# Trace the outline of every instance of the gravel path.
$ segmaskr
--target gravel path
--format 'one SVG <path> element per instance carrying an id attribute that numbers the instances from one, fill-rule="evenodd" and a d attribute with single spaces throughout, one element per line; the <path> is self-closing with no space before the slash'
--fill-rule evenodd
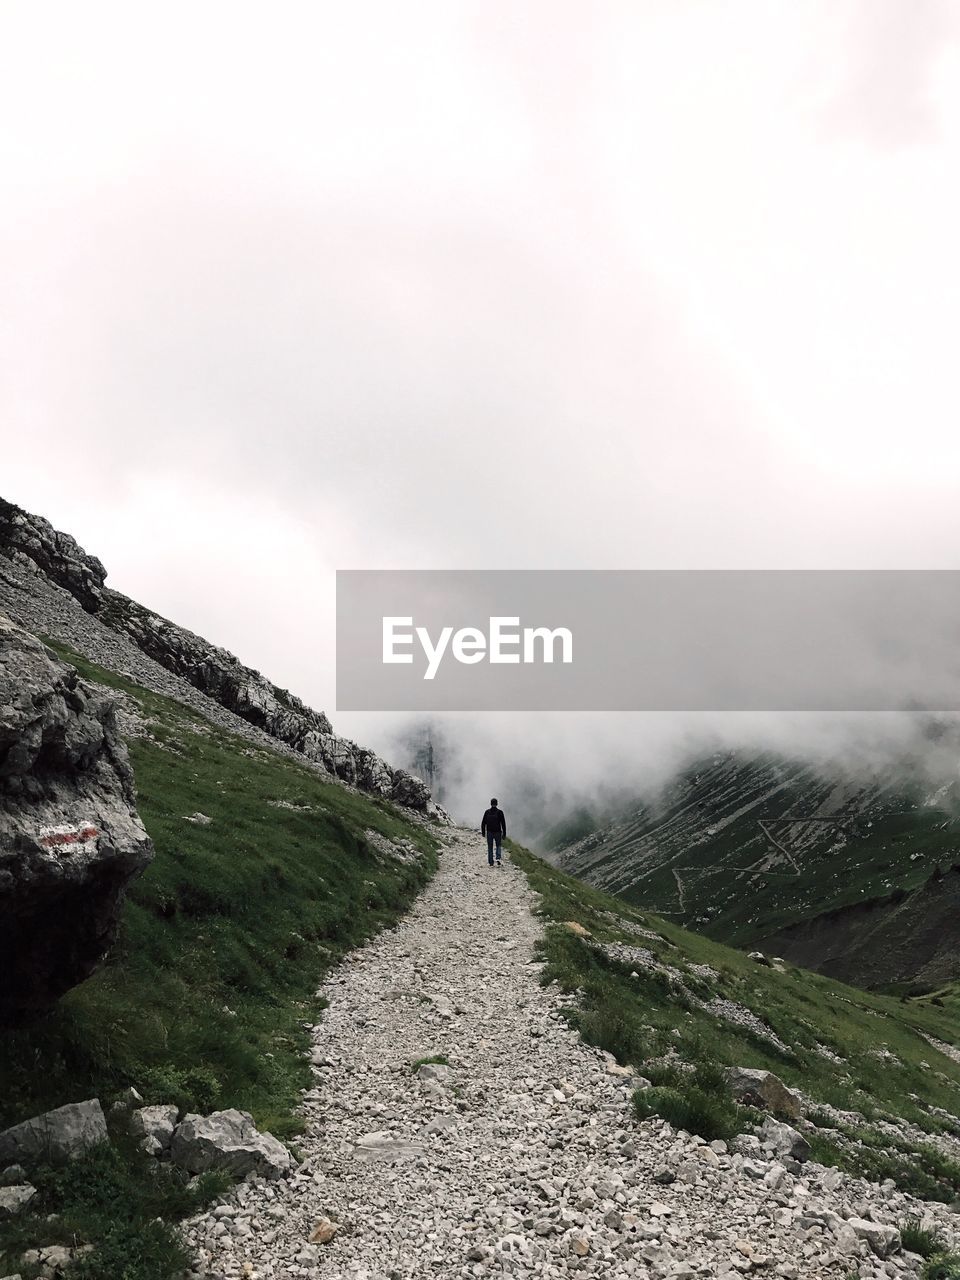
<path id="1" fill-rule="evenodd" d="M 882 1261 L 892 1224 L 905 1214 L 906 1198 L 814 1166 L 789 1170 L 758 1147 L 745 1157 L 676 1133 L 656 1120 L 637 1127 L 630 1113 L 631 1083 L 607 1056 L 581 1043 L 562 1017 L 563 995 L 541 986 L 533 949 L 541 931 L 524 874 L 511 865 L 490 869 L 477 834 L 453 830 L 437 875 L 400 926 L 356 952 L 323 989 L 331 1003 L 315 1033 L 316 1087 L 305 1096 L 304 1165 L 288 1182 L 244 1184 L 191 1230 L 204 1275 L 367 1280 L 524 1274 L 557 1277 L 575 1273 L 644 1278 L 736 1275 L 749 1272 L 800 1278 L 913 1274 L 917 1265 L 898 1253 Z M 331 1241 L 311 1244 L 311 1235 L 326 1218 L 338 1225 Z M 413 1074 L 411 1063 L 440 1054 L 450 1064 Z"/>

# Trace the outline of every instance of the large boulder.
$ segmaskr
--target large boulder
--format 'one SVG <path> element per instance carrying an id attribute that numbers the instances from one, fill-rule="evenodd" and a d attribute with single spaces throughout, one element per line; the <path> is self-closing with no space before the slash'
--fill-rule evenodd
<path id="1" fill-rule="evenodd" d="M 423 1145 L 400 1138 L 388 1131 L 376 1131 L 360 1137 L 354 1147 L 353 1152 L 356 1159 L 362 1163 L 383 1163 L 390 1164 L 402 1162 L 419 1157 L 424 1151 Z"/>
<path id="2" fill-rule="evenodd" d="M 393 783 L 390 793 L 390 798 L 400 805 L 424 811 L 428 809 L 431 797 L 429 789 L 420 778 L 403 770 L 398 769 L 393 772 Z"/>
<path id="3" fill-rule="evenodd" d="M 728 1083 L 733 1097 L 744 1104 L 793 1118 L 799 1118 L 801 1114 L 800 1099 L 775 1075 L 769 1071 L 737 1067 L 730 1067 L 727 1072 Z"/>
<path id="4" fill-rule="evenodd" d="M 238 1177 L 251 1173 L 271 1179 L 279 1178 L 290 1172 L 294 1162 L 290 1153 L 272 1134 L 258 1132 L 250 1114 L 231 1109 L 205 1116 L 188 1114 L 175 1129 L 171 1144 L 171 1157 L 174 1164 L 194 1175 L 212 1169 L 223 1169 Z"/>
<path id="5" fill-rule="evenodd" d="M 179 1111 L 177 1106 L 170 1104 L 163 1104 L 143 1107 L 133 1112 L 130 1118 L 131 1131 L 144 1140 L 154 1140 L 157 1150 L 168 1150 L 176 1127 Z"/>
<path id="6" fill-rule="evenodd" d="M 37 1194 L 36 1189 L 30 1183 L 5 1187 L 0 1187 L 0 1218 L 16 1216 L 26 1208 Z"/>
<path id="7" fill-rule="evenodd" d="M 882 1259 L 888 1258 L 891 1254 L 899 1251 L 901 1247 L 901 1238 L 899 1230 L 894 1226 L 856 1217 L 849 1219 L 847 1225 L 859 1239 L 865 1240 L 875 1255 Z"/>
<path id="8" fill-rule="evenodd" d="M 761 1143 L 778 1158 L 782 1159 L 790 1157 L 798 1161 L 806 1161 L 811 1153 L 811 1145 L 801 1133 L 791 1126 L 768 1115 L 763 1122 L 760 1134 Z"/>
<path id="9" fill-rule="evenodd" d="M 0 615 L 0 974 L 0 1025 L 19 1025 L 46 1010 L 57 998 L 92 972 L 114 937 L 123 889 L 152 857 L 152 845 L 134 806 L 133 776 L 115 722 L 115 700 L 86 683 L 35 638 Z"/>
<path id="10" fill-rule="evenodd" d="M 38 1162 L 55 1164 L 64 1162 L 107 1140 L 108 1135 L 105 1117 L 99 1100 L 91 1100 L 70 1104 L 34 1117 L 0 1133 L 0 1165 L 16 1163 L 30 1165 Z"/>

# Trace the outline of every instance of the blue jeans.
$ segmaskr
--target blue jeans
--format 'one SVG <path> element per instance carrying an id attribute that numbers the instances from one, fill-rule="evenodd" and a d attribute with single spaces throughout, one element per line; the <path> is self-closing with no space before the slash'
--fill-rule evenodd
<path id="1" fill-rule="evenodd" d="M 496 846 L 496 857 L 497 861 L 501 861 L 501 846 L 502 836 L 500 832 L 495 833 L 487 831 L 488 861 L 490 865 L 494 865 L 494 842 Z"/>

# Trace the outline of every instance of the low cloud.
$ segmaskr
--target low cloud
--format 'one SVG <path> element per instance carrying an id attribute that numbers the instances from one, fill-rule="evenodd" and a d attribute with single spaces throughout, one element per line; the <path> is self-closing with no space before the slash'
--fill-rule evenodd
<path id="1" fill-rule="evenodd" d="M 493 713 L 481 716 L 446 715 L 425 719 L 363 717 L 363 737 L 407 765 L 423 764 L 425 742 L 432 745 L 442 801 L 466 826 L 478 821 L 490 796 L 497 795 L 517 834 L 530 841 L 583 805 L 600 814 L 622 803 L 649 800 L 684 767 L 718 753 L 736 751 L 807 763 L 829 778 L 876 782 L 931 799 L 946 785 L 960 780 L 960 726 L 956 719 L 904 713 L 834 714 L 794 713 L 685 714 L 553 715 L 534 717 Z M 948 805 L 955 802 L 946 794 L 937 801 Z"/>
<path id="2" fill-rule="evenodd" d="M 14 0 L 0 14 L 0 107 L 19 124 L 0 143 L 0 267 L 5 283 L 0 381 L 5 496 L 48 517 L 105 560 L 112 584 L 221 644 L 333 715 L 339 729 L 383 746 L 399 721 L 334 714 L 333 589 L 336 568 L 954 568 L 960 543 L 958 399 L 954 344 L 959 325 L 960 98 L 953 8 L 939 1 L 713 5 L 688 2 L 490 5 L 288 4 L 266 21 L 235 5 L 169 3 L 159 24 L 142 7 L 113 3 L 35 5 Z M 662 778 L 697 743 L 756 743 L 853 760 L 885 752 L 888 738 L 927 754 L 924 735 L 867 720 L 814 731 L 809 721 L 543 717 L 480 716 L 448 723 L 462 771 L 452 803 L 465 816 L 517 777 L 535 778 L 544 811 L 570 796 Z"/>

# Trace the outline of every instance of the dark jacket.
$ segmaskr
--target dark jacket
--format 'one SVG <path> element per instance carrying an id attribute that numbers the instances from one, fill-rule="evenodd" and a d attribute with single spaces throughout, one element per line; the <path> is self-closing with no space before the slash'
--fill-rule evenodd
<path id="1" fill-rule="evenodd" d="M 506 836 L 506 821 L 502 810 L 498 807 L 491 807 L 484 813 L 481 825 L 481 834 L 489 834 Z"/>

